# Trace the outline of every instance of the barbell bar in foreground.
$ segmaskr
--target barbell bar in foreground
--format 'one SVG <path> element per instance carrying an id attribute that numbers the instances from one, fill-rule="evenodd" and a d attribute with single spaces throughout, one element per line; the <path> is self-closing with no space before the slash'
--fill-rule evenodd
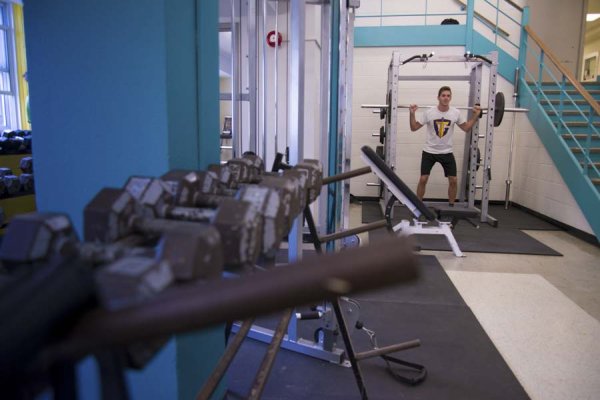
<path id="1" fill-rule="evenodd" d="M 239 320 L 317 301 L 330 300 L 347 293 L 373 289 L 396 283 L 410 281 L 418 277 L 417 260 L 409 240 L 402 238 L 392 237 L 375 244 L 313 259 L 234 279 L 210 281 L 172 288 L 142 305 L 112 312 L 100 309 L 90 311 L 80 319 L 63 340 L 46 349 L 40 359 L 43 365 L 49 365 L 52 361 L 83 356 L 98 349 L 173 334 L 193 331 L 229 321 Z"/>

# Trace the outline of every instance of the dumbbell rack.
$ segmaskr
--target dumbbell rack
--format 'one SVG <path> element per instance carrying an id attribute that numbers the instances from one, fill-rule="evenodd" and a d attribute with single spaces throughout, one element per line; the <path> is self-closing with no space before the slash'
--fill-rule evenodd
<path id="1" fill-rule="evenodd" d="M 26 193 L 17 196 L 4 198 L 0 199 L 0 207 L 4 212 L 5 218 L 4 223 L 7 223 L 14 215 L 36 211 L 35 196 L 30 193 Z M 12 154 L 8 155 L 0 155 L 0 167 L 7 167 L 14 171 L 19 171 L 19 163 L 22 158 L 31 156 L 31 154 Z M 3 234 L 5 229 L 0 226 L 0 234 Z"/>
<path id="2" fill-rule="evenodd" d="M 384 137 L 381 141 L 384 145 L 384 159 L 387 165 L 394 171 L 396 170 L 396 134 L 398 126 L 398 115 L 399 81 L 423 81 L 432 80 L 445 82 L 462 80 L 470 82 L 469 108 L 481 103 L 481 93 L 482 71 L 484 64 L 489 68 L 489 84 L 486 121 L 486 127 L 484 133 L 480 133 L 479 124 L 475 124 L 468 139 L 465 143 L 462 174 L 458 189 L 459 193 L 459 201 L 469 208 L 475 208 L 475 203 L 477 190 L 481 190 L 481 200 L 480 221 L 497 227 L 497 220 L 488 214 L 489 193 L 490 189 L 495 109 L 496 104 L 498 55 L 497 51 L 493 51 L 482 57 L 491 62 L 474 57 L 469 58 L 465 56 L 451 57 L 441 57 L 437 60 L 430 60 L 428 55 L 403 60 L 399 52 L 393 52 L 392 57 L 388 70 L 388 77 L 386 97 L 386 107 L 380 111 L 381 118 L 385 117 Z M 424 62 L 450 62 L 471 63 L 472 67 L 469 75 L 406 75 L 400 74 L 400 67 L 409 61 Z M 478 164 L 477 153 L 480 138 L 485 140 L 485 148 L 483 160 L 483 165 Z M 387 190 L 383 190 L 381 206 L 384 211 L 392 194 Z M 477 169 L 483 167 L 482 184 L 477 185 Z M 473 112 L 469 111 L 469 118 Z"/>

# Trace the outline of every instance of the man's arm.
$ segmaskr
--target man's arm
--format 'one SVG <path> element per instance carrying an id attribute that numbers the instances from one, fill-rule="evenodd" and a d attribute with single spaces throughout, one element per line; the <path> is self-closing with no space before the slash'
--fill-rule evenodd
<path id="1" fill-rule="evenodd" d="M 473 113 L 471 119 L 463 123 L 458 125 L 462 130 L 466 132 L 470 131 L 473 126 L 477 121 L 479 118 L 480 113 L 481 115 L 481 108 L 477 105 L 476 104 L 473 108 Z"/>
<path id="2" fill-rule="evenodd" d="M 419 129 L 423 126 L 420 122 L 416 121 L 415 113 L 418 107 L 417 105 L 410 105 L 409 109 L 410 111 L 409 115 L 410 127 L 411 131 L 416 131 Z"/>

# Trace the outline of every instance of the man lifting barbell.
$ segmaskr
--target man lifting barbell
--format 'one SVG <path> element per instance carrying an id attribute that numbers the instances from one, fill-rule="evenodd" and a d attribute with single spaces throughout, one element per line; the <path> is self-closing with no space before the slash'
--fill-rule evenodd
<path id="1" fill-rule="evenodd" d="M 452 141 L 455 123 L 465 132 L 469 132 L 478 119 L 482 109 L 477 104 L 473 108 L 473 112 L 470 120 L 465 120 L 457 108 L 449 106 L 452 96 L 451 88 L 443 85 L 438 92 L 438 105 L 425 111 L 418 122 L 415 115 L 418 105 L 410 104 L 410 129 L 414 132 L 427 124 L 427 140 L 422 153 L 421 166 L 421 173 L 417 188 L 417 196 L 423 201 L 427 184 L 432 167 L 438 162 L 442 165 L 445 175 L 448 179 L 449 184 L 448 191 L 449 204 L 453 206 L 456 198 L 457 190 L 457 172 L 456 163 L 453 153 Z"/>

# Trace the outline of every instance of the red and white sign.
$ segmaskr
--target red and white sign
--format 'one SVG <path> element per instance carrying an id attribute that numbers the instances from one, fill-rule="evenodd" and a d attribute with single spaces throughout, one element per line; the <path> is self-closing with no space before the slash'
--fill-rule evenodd
<path id="1" fill-rule="evenodd" d="M 281 46 L 282 41 L 282 37 L 281 33 L 277 32 L 277 36 L 275 31 L 273 30 L 268 33 L 267 36 L 266 41 L 267 39 L 267 43 L 270 47 L 274 47 L 276 46 L 275 39 L 277 37 L 277 46 Z"/>

